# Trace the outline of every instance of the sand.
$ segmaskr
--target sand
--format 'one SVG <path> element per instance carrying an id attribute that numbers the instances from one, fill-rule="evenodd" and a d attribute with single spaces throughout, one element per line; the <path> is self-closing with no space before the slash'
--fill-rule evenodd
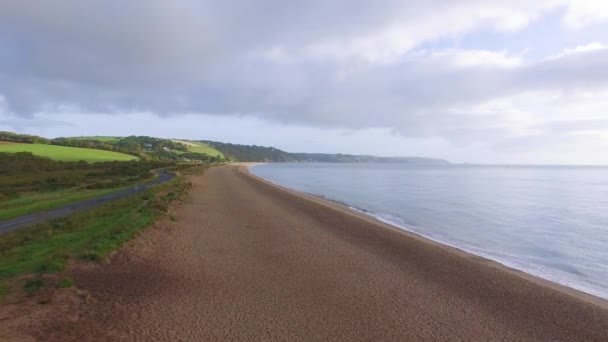
<path id="1" fill-rule="evenodd" d="M 491 262 L 395 229 L 332 204 L 271 185 L 239 170 L 237 165 L 210 168 L 203 176 L 192 176 L 193 188 L 186 202 L 177 206 L 173 214 L 177 221 L 163 220 L 116 253 L 107 265 L 77 267 L 71 272 L 80 290 L 89 294 L 76 311 L 76 317 L 52 316 L 19 328 L 20 334 L 50 341 L 124 340 L 133 341 L 203 341 L 226 340 L 257 341 L 420 341 L 608 341 L 608 310 L 604 301 L 550 284 Z"/>

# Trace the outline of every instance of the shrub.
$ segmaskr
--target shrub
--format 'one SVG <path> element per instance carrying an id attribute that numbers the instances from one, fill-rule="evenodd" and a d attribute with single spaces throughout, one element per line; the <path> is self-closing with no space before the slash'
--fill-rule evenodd
<path id="1" fill-rule="evenodd" d="M 69 288 L 73 286 L 74 286 L 74 282 L 72 278 L 68 277 L 65 277 L 60 280 L 57 285 L 58 288 Z"/>
<path id="2" fill-rule="evenodd" d="M 30 295 L 42 288 L 44 284 L 43 280 L 39 278 L 35 278 L 27 281 L 24 286 L 24 290 Z"/>

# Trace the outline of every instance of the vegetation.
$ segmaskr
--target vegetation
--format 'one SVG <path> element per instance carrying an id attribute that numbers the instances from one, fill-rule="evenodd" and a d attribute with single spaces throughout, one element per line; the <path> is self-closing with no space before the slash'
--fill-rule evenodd
<path id="1" fill-rule="evenodd" d="M 9 132 L 0 132 L 0 153 L 4 147 L 9 152 L 27 151 L 39 155 L 59 160 L 78 160 L 82 159 L 87 161 L 96 162 L 104 160 L 130 160 L 138 158 L 145 160 L 167 161 L 178 163 L 217 163 L 225 160 L 222 153 L 203 143 L 164 139 L 145 136 L 114 137 L 100 136 L 47 139 L 40 137 Z M 84 156 L 63 155 L 58 151 L 70 151 L 83 153 Z M 60 148 L 59 146 L 81 149 L 73 150 Z M 96 156 L 106 156 L 106 159 L 96 159 Z M 16 146 L 7 142 L 21 144 Z M 114 158 L 107 159 L 109 155 Z M 48 150 L 52 152 L 42 153 Z"/>
<path id="2" fill-rule="evenodd" d="M 309 153 L 292 153 L 291 155 L 295 157 L 299 162 L 318 162 L 341 163 L 396 163 L 419 164 L 447 164 L 448 162 L 444 160 L 427 158 L 413 157 L 381 157 L 365 155 L 335 154 Z"/>
<path id="3" fill-rule="evenodd" d="M 74 285 L 74 281 L 73 279 L 69 277 L 64 277 L 66 278 L 62 278 L 57 284 L 57 287 L 60 288 L 68 288 L 73 286 Z"/>
<path id="4" fill-rule="evenodd" d="M 225 157 L 222 152 L 210 146 L 209 144 L 201 142 L 186 141 L 180 140 L 173 140 L 176 142 L 181 143 L 188 147 L 188 151 L 194 153 L 206 154 L 210 156 L 216 156 L 224 159 Z"/>
<path id="5" fill-rule="evenodd" d="M 158 159 L 161 160 L 171 161 L 177 163 L 203 163 L 207 164 L 212 163 L 218 163 L 224 161 L 222 157 L 212 156 L 206 154 L 187 152 L 176 153 L 171 151 L 163 151 L 161 152 L 156 152 L 150 153 Z"/>
<path id="6" fill-rule="evenodd" d="M 37 211 L 49 209 L 116 191 L 134 183 L 146 180 L 153 176 L 151 170 L 171 165 L 170 163 L 153 161 L 107 162 L 90 164 L 85 162 L 63 162 L 35 156 L 30 153 L 0 153 L 0 219 L 5 219 Z"/>
<path id="7" fill-rule="evenodd" d="M 38 277 L 34 278 L 29 280 L 28 279 L 24 285 L 24 290 L 29 294 L 31 294 L 39 290 L 44 284 L 43 280 Z"/>
<path id="8" fill-rule="evenodd" d="M 225 161 L 258 162 L 320 162 L 343 163 L 397 163 L 420 164 L 448 164 L 446 160 L 412 157 L 381 157 L 365 155 L 306 153 L 289 153 L 273 147 L 233 144 L 210 141 L 171 140 L 144 136 L 116 137 L 97 136 L 87 137 L 47 139 L 35 136 L 23 135 L 7 132 L 0 132 L 0 141 L 6 141 L 57 145 L 98 149 L 128 154 L 139 157 L 144 160 L 157 160 L 178 163 L 216 163 Z"/>
<path id="9" fill-rule="evenodd" d="M 156 138 L 144 136 L 129 136 L 131 137 L 126 137 L 118 141 L 115 145 L 118 147 L 124 148 L 133 151 L 137 151 L 141 152 L 148 151 L 176 151 L 187 152 L 188 148 L 186 145 L 167 139 Z"/>
<path id="10" fill-rule="evenodd" d="M 110 189 L 76 191 L 60 191 L 38 195 L 29 196 L 20 198 L 10 201 L 6 201 L 0 202 L 2 205 L 2 209 L 0 209 L 0 220 L 4 220 L 25 215 L 30 213 L 39 212 L 56 208 L 72 203 L 74 203 L 119 191 L 123 188 L 112 188 Z"/>
<path id="11" fill-rule="evenodd" d="M 131 150 L 127 148 L 118 147 L 113 143 L 109 140 L 105 141 L 95 140 L 82 139 L 64 138 L 57 138 L 50 141 L 55 145 L 74 147 L 93 149 L 108 151 L 112 151 L 130 155 L 140 157 L 138 158 L 146 159 L 146 155 L 138 150 Z"/>
<path id="12" fill-rule="evenodd" d="M 201 141 L 205 143 L 221 152 L 228 160 L 246 162 L 288 162 L 299 161 L 289 153 L 272 147 L 266 147 L 254 145 L 246 145 L 232 144 L 209 141 Z"/>
<path id="13" fill-rule="evenodd" d="M 191 186 L 179 177 L 170 182 L 152 188 L 143 194 L 114 202 L 64 218 L 0 236 L 0 286 L 6 289 L 8 280 L 26 274 L 37 274 L 35 278 L 27 281 L 24 287 L 27 292 L 33 292 L 45 285 L 40 275 L 46 273 L 56 273 L 62 271 L 69 260 L 103 260 L 109 253 L 137 235 L 142 230 L 151 224 L 155 218 L 165 214 L 170 203 L 181 196 Z M 72 286 L 72 281 L 64 279 L 54 286 L 63 287 Z"/>
<path id="14" fill-rule="evenodd" d="M 118 141 L 122 139 L 121 137 L 101 136 L 85 136 L 81 137 L 74 137 L 70 139 L 82 140 L 86 140 L 85 141 L 89 140 L 102 142 L 105 143 L 114 144 L 118 142 Z"/>
<path id="15" fill-rule="evenodd" d="M 203 141 L 208 145 L 222 152 L 227 159 L 232 161 L 255 162 L 319 162 L 342 163 L 398 163 L 421 164 L 445 164 L 450 163 L 445 160 L 413 157 L 381 157 L 365 155 L 335 154 L 307 153 L 289 153 L 272 147 L 268 147 L 253 145 L 247 145 L 231 144 L 209 141 Z"/>
<path id="16" fill-rule="evenodd" d="M 49 144 L 52 142 L 48 139 L 44 138 L 30 135 L 18 134 L 10 132 L 0 131 L 0 141 L 20 143 L 37 144 Z"/>
<path id="17" fill-rule="evenodd" d="M 35 155 L 65 161 L 83 161 L 90 162 L 113 161 L 117 160 L 122 161 L 134 160 L 138 157 L 116 152 L 85 148 L 80 148 L 42 144 L 31 144 L 16 143 L 12 144 L 0 144 L 0 152 L 10 153 L 25 152 L 29 152 Z"/>

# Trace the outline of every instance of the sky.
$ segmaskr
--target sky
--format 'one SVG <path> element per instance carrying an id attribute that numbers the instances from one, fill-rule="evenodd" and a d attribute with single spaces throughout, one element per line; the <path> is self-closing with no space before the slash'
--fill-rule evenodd
<path id="1" fill-rule="evenodd" d="M 246 1 L 143 0 L 107 1 L 53 0 L 43 3 L 32 0 L 1 0 L 0 5 L 0 130 L 54 137 L 92 135 L 146 135 L 170 138 L 196 139 L 273 146 L 291 152 L 319 152 L 443 158 L 458 163 L 551 164 L 608 164 L 608 1 L 592 0 L 478 0 L 442 1 L 372 0 Z"/>

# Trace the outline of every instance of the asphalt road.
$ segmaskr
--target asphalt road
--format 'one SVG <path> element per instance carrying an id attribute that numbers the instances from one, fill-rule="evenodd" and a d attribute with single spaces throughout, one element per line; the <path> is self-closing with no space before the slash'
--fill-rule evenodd
<path id="1" fill-rule="evenodd" d="M 141 193 L 153 186 L 167 182 L 175 178 L 175 175 L 166 172 L 162 170 L 157 172 L 159 176 L 153 180 L 143 184 L 139 184 L 123 190 L 91 199 L 66 205 L 61 207 L 40 212 L 25 215 L 6 220 L 0 221 L 0 234 L 4 234 L 13 231 L 17 229 L 51 220 L 68 216 L 77 212 L 96 207 L 111 201 L 123 198 Z"/>

